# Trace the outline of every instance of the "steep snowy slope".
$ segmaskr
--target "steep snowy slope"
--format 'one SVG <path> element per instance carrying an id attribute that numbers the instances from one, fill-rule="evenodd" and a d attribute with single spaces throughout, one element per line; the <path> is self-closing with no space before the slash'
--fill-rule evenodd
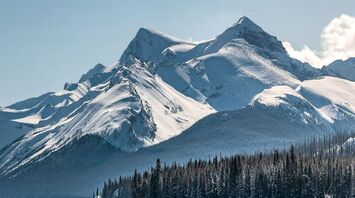
<path id="1" fill-rule="evenodd" d="M 332 124 L 336 131 L 342 131 L 355 130 L 355 82 L 350 81 L 343 79 L 332 77 L 324 77 L 319 79 L 314 80 L 304 81 L 298 90 L 307 100 L 311 102 L 313 106 L 317 109 L 326 120 Z"/>
<path id="2" fill-rule="evenodd" d="M 33 127 L 31 126 L 16 122 L 15 121 L 7 120 L 2 119 L 1 121 L 0 119 L 0 126 L 1 130 L 0 135 L 1 136 L 0 141 L 0 149 L 12 142 L 26 133 L 31 130 L 33 130 Z"/>
<path id="3" fill-rule="evenodd" d="M 82 105 L 96 97 L 103 87 L 97 86 L 101 83 L 107 80 L 112 74 L 112 72 L 104 73 L 96 73 L 91 70 L 86 74 L 84 74 L 80 82 L 76 83 L 66 83 L 63 90 L 58 92 L 49 92 L 38 97 L 32 98 L 16 103 L 5 108 L 0 109 L 0 132 L 2 137 L 0 144 L 0 148 L 10 143 L 27 132 L 31 130 L 49 125 L 56 124 L 62 119 L 75 114 L 76 110 Z M 91 78 L 84 81 L 85 76 L 91 76 Z M 96 65 L 95 68 L 99 68 Z"/>
<path id="4" fill-rule="evenodd" d="M 193 44 L 150 30 L 141 28 L 122 56 L 119 64 L 115 64 L 107 68 L 99 64 L 82 76 L 78 83 L 65 83 L 64 90 L 53 93 L 48 93 L 36 98 L 31 98 L 0 110 L 0 130 L 6 138 L 2 138 L 0 147 L 3 147 L 23 135 L 0 154 L 0 170 L 10 170 L 27 163 L 45 158 L 53 151 L 59 149 L 74 140 L 86 134 L 98 134 L 103 137 L 113 145 L 122 150 L 130 152 L 144 146 L 155 144 L 172 137 L 178 134 L 199 119 L 215 111 L 207 104 L 202 104 L 181 94 L 151 72 L 154 68 L 153 63 L 167 47 L 172 47 L 177 51 L 183 51 L 185 47 Z"/>
<path id="5" fill-rule="evenodd" d="M 330 64 L 326 67 L 324 68 L 326 69 L 336 74 L 336 75 L 349 80 L 355 81 L 355 58 L 350 58 L 344 61 L 342 60 L 337 60 Z"/>
<path id="6" fill-rule="evenodd" d="M 34 160 L 40 160 L 50 155 L 53 151 L 58 150 L 72 141 L 88 134 L 94 134 L 99 135 L 111 144 L 124 151 L 133 151 L 144 146 L 155 144 L 179 134 L 183 130 L 190 126 L 199 119 L 215 111 L 209 105 L 200 103 L 181 94 L 162 81 L 159 77 L 154 76 L 148 71 L 143 63 L 133 58 L 130 65 L 126 66 L 120 66 L 114 74 L 104 82 L 94 87 L 91 87 L 91 91 L 100 90 L 96 97 L 83 103 L 68 115 L 63 117 L 56 123 L 37 128 L 12 144 L 0 155 L 0 169 L 2 173 L 8 172 L 28 163 Z"/>
<path id="7" fill-rule="evenodd" d="M 197 45 L 183 53 L 169 53 L 168 57 L 163 57 L 161 63 L 157 67 L 156 73 L 165 81 L 184 94 L 197 100 L 209 104 L 219 111 L 238 109 L 243 107 L 248 104 L 255 94 L 260 93 L 263 89 L 271 87 L 275 85 L 287 85 L 293 87 L 297 86 L 301 80 L 319 76 L 320 72 L 308 65 L 290 58 L 280 42 L 274 37 L 266 33 L 258 26 L 246 17 L 242 17 L 238 22 L 214 39 Z M 175 75 L 175 79 L 170 77 Z M 165 64 L 167 63 L 176 63 L 174 64 Z"/>
<path id="8" fill-rule="evenodd" d="M 158 156 L 175 156 L 176 160 L 186 156 L 185 160 L 191 157 L 207 157 L 214 154 L 229 154 L 243 152 L 248 153 L 262 150 L 282 147 L 297 142 L 303 141 L 308 137 L 338 132 L 355 130 L 355 103 L 355 83 L 350 81 L 333 77 L 324 77 L 319 79 L 303 81 L 298 88 L 292 88 L 288 86 L 277 86 L 267 89 L 256 95 L 246 107 L 236 111 L 229 111 L 213 114 L 199 121 L 180 135 L 154 147 L 154 152 L 158 152 L 162 151 Z"/>

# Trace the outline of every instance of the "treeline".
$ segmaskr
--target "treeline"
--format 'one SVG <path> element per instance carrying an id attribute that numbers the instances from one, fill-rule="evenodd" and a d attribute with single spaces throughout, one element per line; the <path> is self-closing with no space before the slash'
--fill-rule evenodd
<path id="1" fill-rule="evenodd" d="M 340 198 L 355 197 L 354 178 L 353 170 L 354 164 L 355 144 L 350 137 L 355 137 L 355 133 L 346 133 L 308 141 L 304 144 L 282 151 L 273 151 L 265 154 L 261 153 L 253 155 L 237 155 L 229 157 L 217 157 L 207 160 L 190 160 L 185 166 L 174 163 L 170 166 L 162 165 L 158 158 L 156 165 L 149 170 L 142 173 L 135 171 L 132 176 L 106 182 L 101 192 L 97 191 L 92 195 L 107 198 L 125 197 L 142 198 L 180 198 L 184 197 L 203 198 L 247 198 L 251 197 L 260 198 L 280 198 L 291 197 L 298 198 L 329 197 Z"/>

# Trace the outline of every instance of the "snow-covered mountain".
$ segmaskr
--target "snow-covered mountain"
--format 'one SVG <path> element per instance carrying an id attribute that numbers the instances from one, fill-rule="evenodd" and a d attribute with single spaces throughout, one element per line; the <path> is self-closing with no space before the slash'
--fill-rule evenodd
<path id="1" fill-rule="evenodd" d="M 5 172 L 15 169 L 33 160 L 40 160 L 74 140 L 89 134 L 99 135 L 116 147 L 124 151 L 133 151 L 139 148 L 157 143 L 172 137 L 190 126 L 197 120 L 214 111 L 208 104 L 202 104 L 189 98 L 178 92 L 159 78 L 146 70 L 145 64 L 133 58 L 131 64 L 127 66 L 113 67 L 108 69 L 99 75 L 95 75 L 84 82 L 66 86 L 67 90 L 52 94 L 39 104 L 37 109 L 24 117 L 13 120 L 19 122 L 36 122 L 38 127 L 28 133 L 13 143 L 0 155 L 1 161 L 0 169 Z"/>
<path id="2" fill-rule="evenodd" d="M 47 185 L 50 190 L 61 192 L 52 177 L 42 177 L 44 172 L 54 177 L 65 172 L 66 179 L 82 178 L 80 185 L 70 191 L 82 193 L 84 184 L 88 188 L 115 174 L 124 174 L 134 169 L 148 167 L 158 156 L 168 162 L 176 160 L 182 162 L 187 159 L 206 157 L 217 154 L 229 154 L 237 152 L 251 152 L 282 147 L 309 137 L 346 130 L 353 130 L 355 126 L 355 82 L 345 80 L 350 78 L 333 69 L 329 74 L 339 77 L 321 76 L 328 73 L 289 57 L 281 42 L 275 37 L 266 32 L 247 17 L 242 17 L 236 23 L 214 39 L 196 44 L 145 28 L 140 29 L 120 58 L 118 62 L 108 67 L 98 64 L 81 77 L 79 81 L 74 83 L 66 83 L 63 90 L 22 101 L 0 109 L 0 143 L 0 174 L 9 189 L 15 182 L 35 180 L 39 183 L 32 184 L 32 191 L 41 193 L 41 187 L 35 185 Z M 86 164 L 76 164 L 71 162 L 81 158 Z M 87 145 L 96 145 L 90 152 L 86 154 Z M 70 183 L 63 178 L 62 183 L 66 189 Z"/>

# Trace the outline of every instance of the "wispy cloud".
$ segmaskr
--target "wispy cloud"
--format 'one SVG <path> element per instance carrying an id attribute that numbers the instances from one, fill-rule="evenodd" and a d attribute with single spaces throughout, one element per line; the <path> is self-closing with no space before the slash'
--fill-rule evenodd
<path id="1" fill-rule="evenodd" d="M 340 15 L 342 16 L 333 19 L 323 30 L 321 34 L 321 51 L 316 51 L 311 49 L 306 45 L 300 50 L 295 49 L 289 42 L 285 41 L 283 44 L 290 56 L 300 60 L 304 62 L 308 62 L 315 67 L 322 67 L 323 65 L 327 65 L 333 61 L 338 59 L 342 59 L 344 60 L 350 57 L 355 57 L 355 17 L 347 15 Z"/>

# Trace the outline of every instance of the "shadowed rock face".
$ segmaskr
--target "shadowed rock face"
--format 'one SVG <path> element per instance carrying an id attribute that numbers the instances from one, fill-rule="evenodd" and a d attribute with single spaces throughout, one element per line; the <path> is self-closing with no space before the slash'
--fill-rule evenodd
<path id="1" fill-rule="evenodd" d="M 91 69 L 85 74 L 82 75 L 79 81 L 79 83 L 82 82 L 84 82 L 89 79 L 93 78 L 94 75 L 98 74 L 103 72 L 106 68 L 105 66 L 99 63 Z"/>
<path id="2" fill-rule="evenodd" d="M 322 68 L 329 71 L 337 76 L 353 81 L 355 81 L 355 58 L 349 58 L 349 59 L 342 61 L 344 60 L 337 60 L 333 62 L 326 67 Z"/>

